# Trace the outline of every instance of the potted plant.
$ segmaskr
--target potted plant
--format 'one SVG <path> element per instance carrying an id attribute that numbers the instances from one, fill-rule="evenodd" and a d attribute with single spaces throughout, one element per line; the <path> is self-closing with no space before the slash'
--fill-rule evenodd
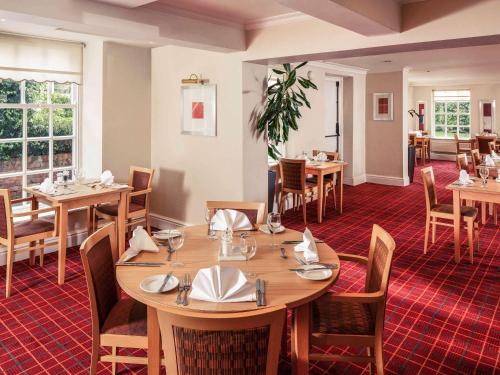
<path id="1" fill-rule="evenodd" d="M 274 75 L 268 78 L 268 82 L 271 83 L 267 89 L 267 100 L 263 111 L 257 122 L 257 130 L 260 134 L 264 133 L 268 143 L 268 156 L 274 160 L 278 160 L 281 155 L 278 149 L 279 144 L 288 142 L 290 130 L 298 130 L 298 119 L 302 118 L 301 111 L 301 107 L 305 106 L 311 108 L 310 103 L 306 97 L 305 90 L 312 89 L 317 90 L 317 86 L 307 77 L 300 76 L 296 73 L 301 67 L 305 66 L 308 62 L 302 62 L 293 68 L 288 63 L 282 65 L 283 69 L 272 69 Z M 269 170 L 268 177 L 268 186 L 269 202 L 274 202 L 276 173 Z M 272 204 L 269 204 L 269 212 L 273 209 Z"/>

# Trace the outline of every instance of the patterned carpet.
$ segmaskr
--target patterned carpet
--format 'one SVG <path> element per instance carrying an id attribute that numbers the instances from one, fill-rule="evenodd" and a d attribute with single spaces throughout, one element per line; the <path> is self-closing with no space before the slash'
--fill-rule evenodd
<path id="1" fill-rule="evenodd" d="M 438 229 L 436 245 L 430 246 L 430 253 L 423 255 L 424 202 L 422 185 L 417 170 L 415 183 L 405 188 L 367 184 L 345 188 L 344 214 L 340 216 L 330 210 L 323 224 L 315 224 L 315 205 L 309 205 L 308 216 L 312 232 L 338 251 L 366 255 L 372 224 L 377 223 L 390 232 L 395 238 L 397 245 L 389 291 L 384 338 L 385 367 L 387 374 L 499 374 L 500 358 L 500 313 L 498 308 L 500 297 L 499 279 L 500 269 L 500 230 L 489 221 L 486 226 L 480 228 L 480 250 L 475 256 L 475 265 L 469 264 L 464 240 L 462 248 L 463 256 L 461 263 L 457 265 L 453 260 L 452 229 Z M 88 372 L 90 341 L 90 319 L 86 287 L 77 248 L 68 251 L 67 283 L 60 288 L 56 282 L 56 256 L 47 256 L 45 268 L 29 267 L 27 261 L 15 263 L 13 296 L 7 300 L 3 298 L 5 267 L 0 268 L 0 373 L 13 374 L 79 374 Z M 358 291 L 362 288 L 365 270 L 357 265 L 343 263 L 340 277 L 332 290 Z M 442 202 L 451 202 L 451 195 L 443 187 L 458 176 L 453 163 L 433 162 L 438 186 L 438 196 Z M 368 373 L 366 367 L 352 364 L 313 363 L 311 365 L 311 374 L 355 374 Z M 288 212 L 284 218 L 285 225 L 298 230 L 303 230 L 300 213 Z M 146 373 L 144 366 L 119 366 L 120 373 Z M 279 373 L 289 373 L 289 362 L 282 361 Z M 313 348 L 318 351 L 341 352 L 339 348 Z M 110 365 L 100 365 L 99 373 L 110 373 Z"/>

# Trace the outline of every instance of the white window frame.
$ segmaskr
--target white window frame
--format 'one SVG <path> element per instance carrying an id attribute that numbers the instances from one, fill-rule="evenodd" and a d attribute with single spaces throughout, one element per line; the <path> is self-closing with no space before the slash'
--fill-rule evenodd
<path id="1" fill-rule="evenodd" d="M 471 110 L 472 103 L 469 89 L 445 89 L 443 90 L 433 90 L 432 95 L 432 134 L 433 138 L 442 139 L 452 139 L 455 137 L 452 135 L 448 135 L 448 127 L 456 127 L 458 137 L 461 138 L 460 133 L 460 128 L 469 127 L 469 138 L 472 134 L 472 128 L 471 123 L 472 119 Z M 452 98 L 451 96 L 447 98 L 440 99 L 436 99 L 435 92 L 445 92 L 447 91 L 452 92 L 466 91 L 469 93 L 468 100 L 464 100 L 463 97 Z M 447 114 L 448 116 L 447 107 L 447 103 L 456 103 L 457 107 L 457 111 L 453 113 L 457 116 L 457 125 L 447 125 Z M 461 112 L 459 104 L 461 102 L 466 102 L 469 101 L 469 112 Z M 460 115 L 469 115 L 469 125 L 460 125 Z M 436 102 L 441 102 L 445 103 L 445 112 L 436 112 Z M 435 123 L 436 115 L 444 115 L 445 119 L 445 123 L 443 125 Z M 445 136 L 437 136 L 435 130 L 437 126 L 444 127 L 445 131 Z"/>
<path id="2" fill-rule="evenodd" d="M 52 182 L 54 172 L 58 172 L 67 170 L 70 171 L 78 167 L 79 163 L 78 157 L 79 139 L 79 85 L 72 83 L 71 98 L 70 104 L 65 104 L 51 103 L 51 95 L 54 89 L 54 82 L 47 82 L 47 103 L 40 104 L 34 103 L 26 103 L 25 98 L 25 88 L 26 80 L 20 81 L 21 103 L 0 103 L 0 109 L 23 109 L 22 132 L 22 138 L 16 138 L 0 139 L 0 144 L 11 143 L 18 143 L 22 142 L 22 171 L 0 173 L 0 179 L 12 177 L 22 177 L 22 188 L 26 187 L 28 176 L 48 173 L 48 176 Z M 49 141 L 49 153 L 48 157 L 49 167 L 44 169 L 30 170 L 27 169 L 27 151 L 28 141 Z M 49 136 L 43 137 L 28 137 L 28 109 L 43 109 L 45 108 L 49 109 Z M 57 109 L 73 109 L 73 124 L 72 135 L 64 136 L 53 136 L 53 111 Z M 54 141 L 61 141 L 63 140 L 72 140 L 72 162 L 71 166 L 57 167 L 53 166 L 54 158 L 53 149 Z M 26 193 L 23 189 L 22 196 L 26 198 Z"/>

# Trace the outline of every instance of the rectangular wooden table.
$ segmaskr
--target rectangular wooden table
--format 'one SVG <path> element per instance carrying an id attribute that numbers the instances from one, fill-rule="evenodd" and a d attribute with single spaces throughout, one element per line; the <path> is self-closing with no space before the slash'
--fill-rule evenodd
<path id="1" fill-rule="evenodd" d="M 500 205 L 500 183 L 492 179 L 489 179 L 487 184 L 485 187 L 481 186 L 481 180 L 474 181 L 474 184 L 462 186 L 455 183 L 449 184 L 445 189 L 452 190 L 453 194 L 454 233 L 454 258 L 456 263 L 458 263 L 460 259 L 460 226 L 461 222 L 460 209 L 462 199 L 467 200 L 496 203 Z"/>
<path id="2" fill-rule="evenodd" d="M 133 189 L 130 187 L 112 188 L 104 187 L 91 188 L 90 186 L 77 184 L 73 184 L 65 188 L 57 188 L 65 194 L 61 195 L 51 195 L 43 193 L 33 187 L 28 187 L 23 189 L 34 196 L 32 209 L 37 209 L 39 201 L 50 205 L 60 207 L 58 237 L 59 235 L 58 257 L 58 284 L 63 285 L 65 277 L 65 266 L 68 228 L 68 211 L 72 209 L 86 207 L 93 207 L 94 205 L 111 202 L 118 202 L 117 242 L 120 255 L 125 249 L 125 236 L 126 230 L 125 225 L 128 193 Z M 90 223 L 91 216 L 94 211 L 90 210 L 88 222 L 90 232 L 92 229 Z"/>

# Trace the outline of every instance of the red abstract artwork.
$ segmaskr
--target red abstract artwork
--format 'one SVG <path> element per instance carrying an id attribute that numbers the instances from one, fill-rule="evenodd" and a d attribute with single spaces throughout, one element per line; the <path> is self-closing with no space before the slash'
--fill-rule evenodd
<path id="1" fill-rule="evenodd" d="M 204 117 L 204 103 L 202 102 L 192 102 L 192 119 L 203 119 Z"/>
<path id="2" fill-rule="evenodd" d="M 381 114 L 388 114 L 389 112 L 389 99 L 387 98 L 378 98 L 378 113 Z"/>

